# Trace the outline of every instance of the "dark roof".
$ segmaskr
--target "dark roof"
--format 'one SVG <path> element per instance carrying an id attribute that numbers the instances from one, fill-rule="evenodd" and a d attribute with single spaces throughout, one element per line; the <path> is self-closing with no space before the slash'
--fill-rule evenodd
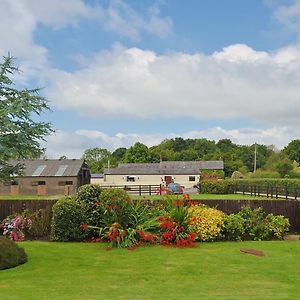
<path id="1" fill-rule="evenodd" d="M 37 177 L 48 177 L 52 176 L 59 177 L 57 176 L 72 177 L 77 176 L 80 170 L 83 166 L 86 167 L 85 163 L 83 159 L 61 159 L 63 160 L 55 159 L 46 159 L 42 160 L 38 159 L 36 160 L 26 160 L 20 161 L 25 167 L 23 176 L 32 177 L 30 176 Z M 18 162 L 14 161 L 13 164 Z"/>
<path id="2" fill-rule="evenodd" d="M 119 164 L 119 166 L 115 168 L 105 169 L 103 174 L 122 175 L 180 175 L 198 174 L 202 170 L 223 170 L 224 166 L 222 161 L 165 161 L 158 163 L 135 163 Z"/>

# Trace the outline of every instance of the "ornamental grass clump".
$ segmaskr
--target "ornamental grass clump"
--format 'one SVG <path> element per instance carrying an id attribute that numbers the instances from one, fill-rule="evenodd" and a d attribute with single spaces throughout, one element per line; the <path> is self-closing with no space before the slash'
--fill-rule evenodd
<path id="1" fill-rule="evenodd" d="M 215 241 L 221 237 L 221 231 L 224 225 L 224 220 L 225 214 L 217 209 L 211 208 L 201 205 L 195 205 L 197 206 L 192 206 L 188 208 L 189 221 L 188 222 L 189 230 L 197 235 L 197 240 L 202 241 Z"/>

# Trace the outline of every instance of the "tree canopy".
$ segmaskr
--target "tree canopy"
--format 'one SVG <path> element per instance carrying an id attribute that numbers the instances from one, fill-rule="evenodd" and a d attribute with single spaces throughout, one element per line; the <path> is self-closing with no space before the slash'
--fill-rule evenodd
<path id="1" fill-rule="evenodd" d="M 3 63 L 0 64 L 0 181 L 7 180 L 13 175 L 21 174 L 22 170 L 22 163 L 11 164 L 11 160 L 20 160 L 28 158 L 38 158 L 45 150 L 39 145 L 46 135 L 50 134 L 53 130 L 50 123 L 36 121 L 43 111 L 49 110 L 48 102 L 45 98 L 39 95 L 40 89 L 19 89 L 15 87 L 15 84 L 11 78 L 14 74 L 18 72 L 18 68 L 14 64 L 14 59 L 10 56 L 3 58 Z"/>

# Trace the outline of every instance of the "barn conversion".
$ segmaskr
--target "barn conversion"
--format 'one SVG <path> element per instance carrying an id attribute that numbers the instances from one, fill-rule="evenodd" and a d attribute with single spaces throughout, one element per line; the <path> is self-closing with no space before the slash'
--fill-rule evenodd
<path id="1" fill-rule="evenodd" d="M 69 195 L 74 194 L 81 185 L 90 183 L 90 171 L 83 159 L 46 159 L 42 160 L 25 160 L 20 162 L 25 165 L 23 175 L 14 177 L 11 183 L 0 183 L 0 195 L 39 195 L 43 196 L 48 195 Z"/>
<path id="2" fill-rule="evenodd" d="M 224 166 L 223 161 L 219 160 L 220 161 L 163 161 L 159 163 L 123 163 L 118 165 L 118 167 L 114 168 L 104 169 L 104 177 L 97 179 L 96 176 L 92 179 L 92 183 L 98 183 L 101 185 L 152 185 L 163 184 L 168 185 L 171 181 L 177 182 L 188 188 L 193 186 L 198 182 L 199 182 L 201 171 L 206 170 L 223 170 Z"/>

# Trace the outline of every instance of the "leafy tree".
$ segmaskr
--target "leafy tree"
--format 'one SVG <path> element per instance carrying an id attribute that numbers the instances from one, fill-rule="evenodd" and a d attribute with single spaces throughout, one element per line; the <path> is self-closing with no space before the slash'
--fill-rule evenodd
<path id="1" fill-rule="evenodd" d="M 127 149 L 124 147 L 120 147 L 122 148 L 118 148 L 112 153 L 112 157 L 117 161 L 120 162 L 124 161 L 126 152 Z"/>
<path id="2" fill-rule="evenodd" d="M 293 168 L 293 166 L 292 162 L 288 157 L 284 157 L 284 155 L 282 155 L 282 159 L 276 163 L 275 164 L 275 170 L 279 173 L 281 177 L 285 177 Z"/>
<path id="3" fill-rule="evenodd" d="M 300 161 L 300 139 L 299 139 L 291 141 L 286 147 L 285 147 L 283 151 L 286 153 L 291 160 L 295 160 L 299 165 Z"/>
<path id="4" fill-rule="evenodd" d="M 147 146 L 139 142 L 136 143 L 126 151 L 125 160 L 125 162 L 130 163 L 144 163 L 151 162 L 151 159 L 150 152 Z"/>
<path id="5" fill-rule="evenodd" d="M 111 153 L 106 149 L 97 147 L 93 148 L 91 148 L 84 151 L 83 157 L 88 165 L 91 172 L 92 173 L 102 173 L 105 165 L 107 165 L 108 161 L 111 157 Z"/>
<path id="6" fill-rule="evenodd" d="M 40 122 L 36 122 L 36 117 L 40 116 L 44 110 L 49 110 L 48 104 L 45 98 L 39 95 L 40 89 L 19 89 L 14 86 L 14 82 L 11 78 L 14 74 L 18 72 L 18 68 L 14 64 L 12 56 L 4 57 L 3 63 L 0 64 L 0 181 L 8 180 L 13 175 L 21 175 L 23 166 L 22 163 L 12 165 L 10 161 L 14 159 L 19 160 L 30 158 L 38 158 L 45 151 L 40 147 L 40 142 L 46 135 L 50 134 L 53 130 L 50 123 Z"/>

